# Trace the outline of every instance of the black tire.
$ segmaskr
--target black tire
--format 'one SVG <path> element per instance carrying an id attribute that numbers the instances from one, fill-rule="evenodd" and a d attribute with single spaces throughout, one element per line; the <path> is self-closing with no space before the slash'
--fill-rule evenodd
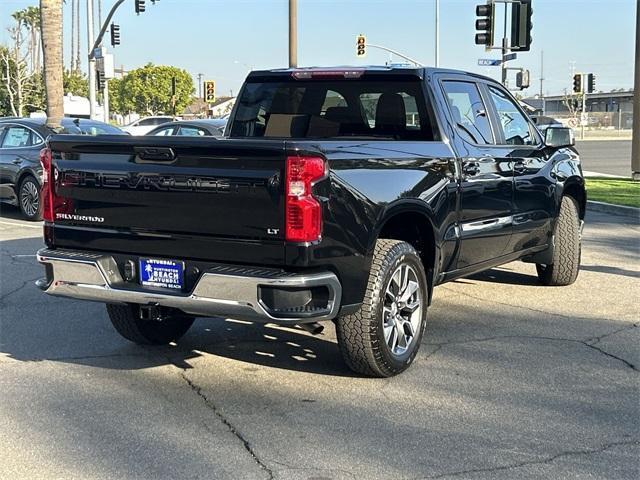
<path id="1" fill-rule="evenodd" d="M 365 296 L 361 307 L 356 313 L 339 317 L 335 322 L 339 348 L 347 365 L 355 372 L 376 377 L 389 377 L 400 373 L 408 368 L 418 352 L 426 323 L 428 292 L 425 270 L 416 250 L 408 243 L 396 240 L 381 239 L 376 242 L 374 255 Z M 383 311 L 383 306 L 387 299 L 387 288 L 391 288 L 392 277 L 403 264 L 409 265 L 416 276 L 421 307 L 419 313 L 416 309 L 420 322 L 419 327 L 415 329 L 412 341 L 408 344 L 407 349 L 402 355 L 395 354 L 389 344 L 385 341 Z"/>
<path id="2" fill-rule="evenodd" d="M 554 240 L 553 263 L 549 265 L 535 264 L 540 282 L 547 286 L 565 286 L 574 283 L 577 278 L 579 271 L 581 255 L 580 232 L 580 221 L 577 203 L 572 197 L 564 196 L 561 203 L 559 216 L 554 229 Z"/>
<path id="3" fill-rule="evenodd" d="M 19 183 L 17 194 L 19 208 L 24 218 L 30 221 L 37 221 L 41 220 L 40 201 L 40 186 L 34 176 L 30 175 L 26 175 Z"/>
<path id="4" fill-rule="evenodd" d="M 185 334 L 194 322 L 194 318 L 183 314 L 178 313 L 173 316 L 164 319 L 160 321 L 152 320 L 144 320 L 139 318 L 139 306 L 131 304 L 129 305 L 123 305 L 107 304 L 106 306 L 109 317 L 117 332 L 124 338 L 137 344 L 146 345 L 164 345 L 178 340 Z"/>

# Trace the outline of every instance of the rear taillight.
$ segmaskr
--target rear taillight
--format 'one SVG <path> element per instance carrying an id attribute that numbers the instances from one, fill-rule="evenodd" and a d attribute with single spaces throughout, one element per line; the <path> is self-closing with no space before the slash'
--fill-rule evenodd
<path id="1" fill-rule="evenodd" d="M 296 242 L 311 242 L 320 239 L 322 223 L 322 214 L 320 202 L 312 195 L 312 184 L 326 176 L 326 165 L 324 159 L 319 157 L 291 157 L 286 158 L 286 220 L 285 237 L 287 241 Z"/>
<path id="2" fill-rule="evenodd" d="M 40 161 L 42 168 L 42 184 L 40 196 L 40 206 L 42 219 L 46 222 L 54 222 L 56 217 L 56 213 L 71 213 L 73 210 L 73 203 L 71 199 L 62 197 L 56 194 L 55 187 L 56 178 L 54 169 L 51 149 L 47 147 L 40 150 Z"/>
<path id="3" fill-rule="evenodd" d="M 41 215 L 43 220 L 47 222 L 54 222 L 54 207 L 53 191 L 52 152 L 47 146 L 40 151 L 40 161 L 42 168 L 42 178 L 41 199 L 40 203 L 41 207 Z"/>

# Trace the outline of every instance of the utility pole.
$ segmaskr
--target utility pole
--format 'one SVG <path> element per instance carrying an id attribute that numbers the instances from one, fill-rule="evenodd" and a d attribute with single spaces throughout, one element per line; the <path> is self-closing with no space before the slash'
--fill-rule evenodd
<path id="1" fill-rule="evenodd" d="M 539 94 L 542 104 L 542 115 L 545 115 L 546 107 L 546 102 L 544 96 L 543 88 L 544 74 L 544 66 L 543 53 L 544 53 L 541 49 L 540 62 L 540 96 Z"/>
<path id="2" fill-rule="evenodd" d="M 633 117 L 632 150 L 631 168 L 632 172 L 632 178 L 637 181 L 640 181 L 640 0 L 638 0 L 636 7 L 636 37 L 635 60 L 634 96 L 633 103 Z"/>
<path id="3" fill-rule="evenodd" d="M 297 0 L 289 0 L 289 68 L 297 68 Z"/>
<path id="4" fill-rule="evenodd" d="M 200 99 L 204 98 L 202 96 L 202 79 L 204 75 L 202 73 L 198 73 L 197 75 L 198 81 L 198 98 Z"/>
<path id="5" fill-rule="evenodd" d="M 96 61 L 92 53 L 94 46 L 93 12 L 93 0 L 87 0 L 87 37 L 89 53 L 88 70 L 89 104 L 90 102 L 90 119 L 95 119 L 96 111 Z"/>
<path id="6" fill-rule="evenodd" d="M 435 66 L 437 69 L 440 65 L 440 47 L 439 43 L 440 31 L 439 33 L 440 27 L 440 0 L 435 0 Z"/>

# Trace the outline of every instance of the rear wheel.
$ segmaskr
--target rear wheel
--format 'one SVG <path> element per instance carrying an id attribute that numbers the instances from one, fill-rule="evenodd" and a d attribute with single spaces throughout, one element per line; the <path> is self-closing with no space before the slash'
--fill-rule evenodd
<path id="1" fill-rule="evenodd" d="M 386 377 L 393 376 L 407 369 L 414 359 L 418 351 L 426 323 L 427 303 L 428 298 L 426 276 L 421 260 L 416 251 L 410 244 L 401 241 L 381 239 L 377 241 L 367 288 L 362 306 L 358 312 L 340 317 L 335 321 L 339 346 L 346 363 L 354 371 L 371 376 Z"/>
<path id="2" fill-rule="evenodd" d="M 178 340 L 185 334 L 194 322 L 194 318 L 178 312 L 160 320 L 153 320 L 141 319 L 139 313 L 139 306 L 131 304 L 125 305 L 121 305 L 107 304 L 106 306 L 109 317 L 117 332 L 126 339 L 138 344 L 149 345 L 164 345 Z"/>
<path id="3" fill-rule="evenodd" d="M 27 175 L 20 182 L 18 190 L 18 201 L 20 210 L 22 214 L 27 220 L 36 221 L 41 219 L 39 207 L 40 207 L 40 188 L 36 179 L 31 175 Z"/>
<path id="4" fill-rule="evenodd" d="M 540 264 L 536 265 L 538 276 L 541 283 L 548 286 L 565 286 L 574 283 L 578 276 L 581 256 L 580 233 L 580 221 L 577 203 L 572 197 L 564 196 L 561 203 L 559 216 L 556 222 L 554 233 L 553 263 L 548 265 Z"/>

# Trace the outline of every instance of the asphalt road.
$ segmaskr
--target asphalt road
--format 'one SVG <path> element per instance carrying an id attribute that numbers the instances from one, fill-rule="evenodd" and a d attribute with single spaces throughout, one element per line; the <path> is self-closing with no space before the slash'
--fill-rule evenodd
<path id="1" fill-rule="evenodd" d="M 537 284 L 533 266 L 517 263 L 437 288 L 424 342 L 414 365 L 402 375 L 386 380 L 354 377 L 342 364 L 331 325 L 317 338 L 297 330 L 214 319 L 199 319 L 180 344 L 165 348 L 141 348 L 126 342 L 113 331 L 102 305 L 47 297 L 32 284 L 42 273 L 32 254 L 41 244 L 39 226 L 22 222 L 12 214 L 0 219 L 0 477 L 10 479 L 80 478 L 85 479 L 402 479 L 432 478 L 497 479 L 640 479 L 640 334 L 639 323 L 640 226 L 625 223 L 625 218 L 590 213 L 585 231 L 582 269 L 578 282 L 571 287 L 549 288 Z"/>
<path id="2" fill-rule="evenodd" d="M 631 175 L 631 140 L 589 140 L 587 141 L 577 141 L 576 146 L 581 158 L 583 169 L 587 171 L 627 177 Z"/>

